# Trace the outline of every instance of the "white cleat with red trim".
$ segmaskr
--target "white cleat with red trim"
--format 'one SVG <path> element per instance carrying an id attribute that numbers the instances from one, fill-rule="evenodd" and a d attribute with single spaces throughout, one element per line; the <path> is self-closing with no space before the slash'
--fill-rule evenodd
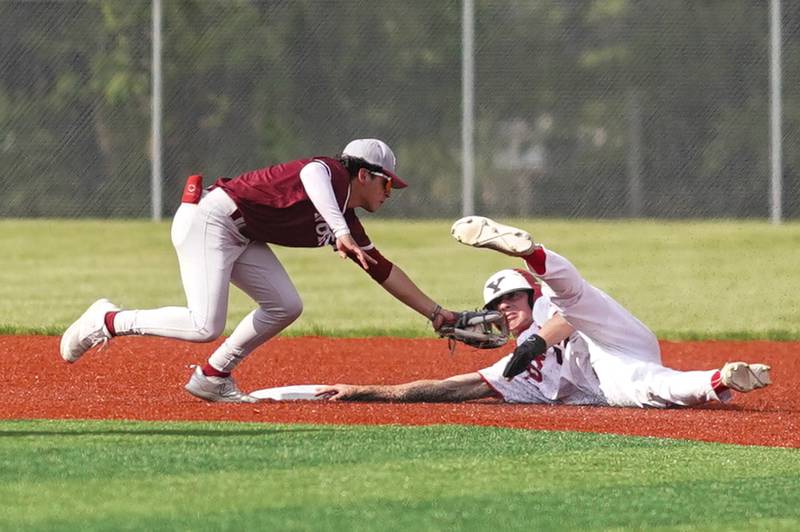
<path id="1" fill-rule="evenodd" d="M 524 230 L 501 224 L 489 218 L 478 216 L 468 216 L 458 220 L 451 226 L 451 235 L 460 243 L 474 247 L 492 249 L 511 256 L 520 257 L 529 255 L 534 248 L 535 244 L 530 234 Z"/>
<path id="2" fill-rule="evenodd" d="M 736 391 L 746 393 L 761 388 L 765 387 L 772 383 L 770 373 L 771 367 L 763 364 L 749 364 L 742 362 L 730 362 L 725 364 L 720 371 L 720 375 L 722 384 Z"/>
<path id="3" fill-rule="evenodd" d="M 85 353 L 92 348 L 101 344 L 105 347 L 111 335 L 105 325 L 105 316 L 107 312 L 117 311 L 121 309 L 106 299 L 99 299 L 92 304 L 63 334 L 60 341 L 60 355 L 66 361 L 72 363 L 76 361 Z"/>

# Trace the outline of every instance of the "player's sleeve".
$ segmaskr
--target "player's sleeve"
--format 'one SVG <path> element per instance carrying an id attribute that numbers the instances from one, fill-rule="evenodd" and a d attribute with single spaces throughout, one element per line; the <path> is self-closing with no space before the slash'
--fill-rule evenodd
<path id="1" fill-rule="evenodd" d="M 353 209 L 348 209 L 345 213 L 344 217 L 350 230 L 351 235 L 355 241 L 362 249 L 366 253 L 376 261 L 376 264 L 370 264 L 367 273 L 377 282 L 381 284 L 388 278 L 394 264 L 383 256 L 369 239 L 364 228 Z M 354 255 L 349 254 L 350 259 L 361 267 L 361 265 Z"/>
<path id="2" fill-rule="evenodd" d="M 549 295 L 544 292 L 535 300 L 532 311 L 533 321 L 540 327 L 550 319 L 557 310 L 551 303 Z"/>
<path id="3" fill-rule="evenodd" d="M 315 160 L 308 163 L 300 170 L 300 178 L 307 195 L 316 209 L 331 229 L 336 238 L 351 232 L 337 202 L 332 185 L 330 168 L 323 162 Z"/>

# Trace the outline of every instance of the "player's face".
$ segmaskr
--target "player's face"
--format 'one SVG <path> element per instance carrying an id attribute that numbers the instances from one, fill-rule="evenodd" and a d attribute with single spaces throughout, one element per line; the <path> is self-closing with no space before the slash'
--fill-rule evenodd
<path id="1" fill-rule="evenodd" d="M 369 172 L 370 179 L 366 186 L 366 204 L 365 209 L 370 212 L 374 212 L 379 209 L 386 199 L 390 198 L 392 187 L 392 183 L 390 178 L 377 173 Z"/>
<path id="2" fill-rule="evenodd" d="M 528 328 L 532 323 L 532 309 L 529 303 L 528 291 L 522 290 L 508 293 L 502 296 L 496 305 L 496 309 L 504 315 L 508 323 L 510 331 L 516 335 Z"/>

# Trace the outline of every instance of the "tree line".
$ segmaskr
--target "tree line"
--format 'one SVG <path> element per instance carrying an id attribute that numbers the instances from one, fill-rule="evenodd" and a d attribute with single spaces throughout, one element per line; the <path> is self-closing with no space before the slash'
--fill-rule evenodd
<path id="1" fill-rule="evenodd" d="M 712 1 L 599 0 L 477 1 L 475 21 L 477 209 L 492 214 L 543 216 L 768 216 L 769 172 L 769 3 L 746 0 Z M 397 151 L 401 172 L 414 184 L 389 205 L 388 216 L 451 216 L 459 213 L 461 162 L 461 1 L 239 1 L 185 0 L 164 2 L 164 216 L 174 211 L 185 175 L 202 172 L 210 180 L 300 156 L 335 155 L 351 138 L 368 135 L 385 138 Z M 5 171 L 0 184 L 0 216 L 149 216 L 151 69 L 151 5 L 149 1 L 12 2 L 0 2 L 0 160 Z M 800 5 L 783 2 L 784 156 L 784 213 L 798 216 L 797 139 Z"/>

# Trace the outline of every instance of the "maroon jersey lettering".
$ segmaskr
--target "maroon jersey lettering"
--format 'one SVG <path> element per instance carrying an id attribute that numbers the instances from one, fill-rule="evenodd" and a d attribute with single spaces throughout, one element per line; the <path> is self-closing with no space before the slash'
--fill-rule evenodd
<path id="1" fill-rule="evenodd" d="M 299 176 L 301 168 L 313 160 L 323 162 L 330 170 L 332 187 L 337 201 L 355 241 L 363 248 L 371 243 L 353 209 L 344 210 L 350 191 L 350 179 L 346 170 L 338 160 L 326 157 L 316 157 L 288 162 L 247 172 L 232 179 L 218 179 L 212 187 L 221 187 L 234 200 L 244 219 L 246 226 L 245 234 L 251 239 L 290 247 L 318 247 L 334 244 L 334 237 L 328 225 L 314 207 L 305 190 Z"/>
<path id="2" fill-rule="evenodd" d="M 350 180 L 348 172 L 338 160 L 327 157 L 316 157 L 288 162 L 247 172 L 232 179 L 220 178 L 210 188 L 221 187 L 235 202 L 245 222 L 243 233 L 250 239 L 290 247 L 321 247 L 327 245 L 335 246 L 335 239 L 332 231 L 314 206 L 306 192 L 299 175 L 302 168 L 311 161 L 323 162 L 330 170 L 332 187 L 338 205 L 343 211 L 343 215 L 352 237 L 359 246 L 369 248 L 372 244 L 354 210 L 345 208 L 350 192 Z M 371 254 L 379 262 L 367 271 L 377 282 L 382 283 L 388 276 L 393 265 L 373 247 Z"/>

